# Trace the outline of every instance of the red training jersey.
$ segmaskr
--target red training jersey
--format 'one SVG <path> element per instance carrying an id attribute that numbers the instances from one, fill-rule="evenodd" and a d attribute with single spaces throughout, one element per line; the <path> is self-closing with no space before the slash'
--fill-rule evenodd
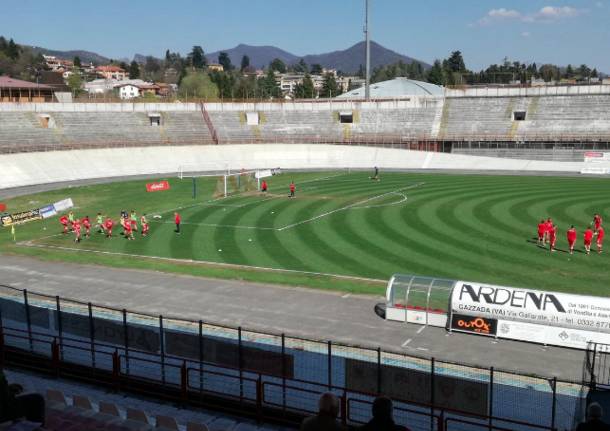
<path id="1" fill-rule="evenodd" d="M 567 232 L 567 239 L 569 243 L 573 243 L 576 241 L 577 237 L 577 233 L 575 229 L 569 229 Z"/>
<path id="2" fill-rule="evenodd" d="M 175 223 L 178 224 L 181 222 L 181 216 L 178 214 L 176 214 L 175 217 Z"/>
<path id="3" fill-rule="evenodd" d="M 556 238 L 557 229 L 552 226 L 551 226 L 548 231 L 550 236 L 551 241 L 554 241 Z"/>
<path id="4" fill-rule="evenodd" d="M 598 230 L 597 235 L 597 242 L 602 242 L 605 235 L 605 232 L 603 228 L 601 226 Z"/>
<path id="5" fill-rule="evenodd" d="M 587 229 L 584 234 L 584 240 L 586 243 L 590 243 L 592 239 L 594 234 L 592 230 L 591 229 Z"/>
<path id="6" fill-rule="evenodd" d="M 538 226 L 538 234 L 541 235 L 546 231 L 546 223 L 539 223 Z"/>
<path id="7" fill-rule="evenodd" d="M 546 223 L 545 221 L 545 232 L 549 232 L 551 231 L 553 226 L 552 222 L 547 221 Z"/>
<path id="8" fill-rule="evenodd" d="M 107 219 L 104 224 L 107 229 L 112 229 L 114 223 L 113 222 L 111 219 Z"/>
<path id="9" fill-rule="evenodd" d="M 59 220 L 62 225 L 67 225 L 68 223 L 68 218 L 65 216 L 61 216 Z"/>
<path id="10" fill-rule="evenodd" d="M 290 191 L 293 192 L 295 191 L 295 187 L 296 188 L 294 184 L 290 184 Z"/>
<path id="11" fill-rule="evenodd" d="M 91 226 L 90 220 L 88 218 L 84 218 L 86 219 L 83 219 L 82 223 L 85 228 L 90 228 Z"/>

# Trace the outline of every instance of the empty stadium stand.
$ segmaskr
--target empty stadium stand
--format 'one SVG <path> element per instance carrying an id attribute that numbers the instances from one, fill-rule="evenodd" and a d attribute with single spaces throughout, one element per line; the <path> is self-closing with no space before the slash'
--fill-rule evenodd
<path id="1" fill-rule="evenodd" d="M 386 146 L 440 151 L 452 148 L 456 153 L 482 156 L 561 161 L 580 161 L 582 153 L 565 151 L 563 147 L 553 147 L 555 143 L 584 144 L 610 143 L 610 94 L 542 95 L 523 95 L 490 97 L 456 96 L 447 97 L 414 97 L 400 101 L 360 102 L 332 101 L 284 103 L 128 104 L 0 104 L 0 153 L 140 146 L 215 145 L 263 143 L 303 144 L 316 143 Z M 514 143 L 515 145 L 498 148 L 460 144 L 475 142 Z M 551 144 L 537 152 L 520 143 L 539 142 Z M 422 141 L 433 145 L 421 146 Z M 583 151 L 591 148 L 577 147 Z"/>

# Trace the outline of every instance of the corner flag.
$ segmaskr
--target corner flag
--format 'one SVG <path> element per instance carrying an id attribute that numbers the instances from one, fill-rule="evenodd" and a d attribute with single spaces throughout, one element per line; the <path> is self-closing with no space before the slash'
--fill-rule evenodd
<path id="1" fill-rule="evenodd" d="M 13 241 L 16 242 L 16 237 L 15 226 L 13 223 L 11 226 L 11 233 L 13 237 Z"/>

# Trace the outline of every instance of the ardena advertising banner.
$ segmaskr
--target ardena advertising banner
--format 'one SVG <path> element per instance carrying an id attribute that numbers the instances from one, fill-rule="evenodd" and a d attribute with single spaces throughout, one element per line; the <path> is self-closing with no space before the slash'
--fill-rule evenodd
<path id="1" fill-rule="evenodd" d="M 159 182 L 149 183 L 146 184 L 146 188 L 147 192 L 153 192 L 169 190 L 170 186 L 168 181 L 164 180 Z"/>
<path id="2" fill-rule="evenodd" d="M 53 204 L 40 208 L 40 213 L 42 218 L 45 219 L 55 216 L 57 212 Z"/>
<path id="3" fill-rule="evenodd" d="M 485 322 L 497 320 L 497 337 L 517 339 L 538 342 L 543 337 L 545 344 L 563 345 L 580 348 L 585 347 L 588 341 L 595 341 L 607 343 L 610 339 L 610 298 L 587 296 L 481 284 L 457 281 L 451 295 L 452 330 L 475 332 L 468 328 L 454 326 L 453 315 L 469 317 L 475 327 L 476 318 L 482 318 Z"/>
<path id="4" fill-rule="evenodd" d="M 606 162 L 610 161 L 610 153 L 606 152 L 601 152 L 589 151 L 584 153 L 584 159 L 586 163 Z"/>

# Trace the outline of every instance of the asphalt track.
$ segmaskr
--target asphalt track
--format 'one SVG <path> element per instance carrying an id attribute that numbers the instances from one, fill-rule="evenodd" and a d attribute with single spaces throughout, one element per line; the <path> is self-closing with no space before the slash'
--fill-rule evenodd
<path id="1" fill-rule="evenodd" d="M 355 345 L 402 352 L 412 355 L 500 369 L 577 382 L 581 380 L 585 355 L 583 351 L 538 345 L 465 334 L 449 333 L 444 329 L 384 321 L 374 313 L 374 304 L 383 301 L 382 297 L 355 296 L 316 290 L 193 277 L 155 272 L 41 261 L 25 257 L 0 255 L 0 283 L 37 292 L 150 314 L 161 314 L 167 317 L 186 318 L 231 326 L 242 326 L 247 329 L 273 332 L 319 340 L 328 340 Z M 71 186 L 70 182 L 19 188 L 0 191 L 0 199 Z M 126 180 L 126 178 L 111 178 L 76 182 L 77 185 Z"/>

